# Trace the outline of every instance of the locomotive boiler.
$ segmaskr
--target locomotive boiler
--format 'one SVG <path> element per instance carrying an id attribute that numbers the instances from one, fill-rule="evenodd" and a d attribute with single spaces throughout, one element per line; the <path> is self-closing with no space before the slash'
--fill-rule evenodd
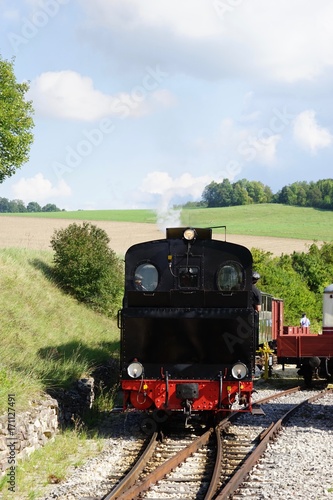
<path id="1" fill-rule="evenodd" d="M 222 414 L 236 408 L 241 411 L 251 411 L 251 399 L 255 358 L 256 340 L 252 299 L 252 256 L 250 251 L 243 246 L 212 238 L 212 228 L 167 228 L 166 238 L 137 244 L 130 247 L 125 256 L 125 287 L 122 307 L 118 315 L 118 325 L 121 331 L 121 386 L 124 397 L 124 409 L 131 407 L 141 410 L 160 412 L 184 412 L 187 417 L 195 413 Z"/>

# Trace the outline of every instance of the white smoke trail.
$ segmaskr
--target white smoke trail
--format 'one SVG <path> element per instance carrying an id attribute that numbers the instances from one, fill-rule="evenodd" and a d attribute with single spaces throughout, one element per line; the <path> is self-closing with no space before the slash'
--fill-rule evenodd
<path id="1" fill-rule="evenodd" d="M 153 196 L 157 202 L 157 206 L 156 210 L 157 216 L 157 224 L 160 230 L 164 231 L 169 227 L 181 227 L 181 209 L 177 209 L 173 208 L 173 204 L 180 199 L 184 202 L 191 200 L 200 200 L 204 188 L 211 180 L 210 176 L 193 177 L 192 174 L 186 173 L 176 178 L 172 178 L 169 173 L 165 172 L 156 171 L 148 174 L 142 184 L 140 190 Z"/>
<path id="2" fill-rule="evenodd" d="M 169 208 L 169 209 L 162 211 L 157 211 L 157 225 L 159 229 L 160 230 L 165 232 L 166 228 L 179 227 L 181 226 L 181 222 L 180 217 L 181 213 L 181 209 L 179 209 Z"/>

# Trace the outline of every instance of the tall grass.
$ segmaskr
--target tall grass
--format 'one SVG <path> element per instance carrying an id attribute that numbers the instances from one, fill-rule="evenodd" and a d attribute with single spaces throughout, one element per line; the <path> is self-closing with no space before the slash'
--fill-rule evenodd
<path id="1" fill-rule="evenodd" d="M 119 344 L 119 333 L 114 321 L 94 312 L 63 293 L 51 279 L 52 253 L 47 251 L 37 251 L 22 249 L 0 249 L 1 326 L 0 361 L 0 414 L 6 409 L 7 393 L 16 393 L 17 409 L 26 408 L 29 401 L 42 391 L 52 387 L 65 387 L 78 378 L 88 375 L 94 367 L 100 365 L 112 356 L 118 356 Z"/>

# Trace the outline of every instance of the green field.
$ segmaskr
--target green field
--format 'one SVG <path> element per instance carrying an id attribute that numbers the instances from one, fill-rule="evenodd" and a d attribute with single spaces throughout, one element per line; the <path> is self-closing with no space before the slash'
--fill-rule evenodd
<path id="1" fill-rule="evenodd" d="M 228 234 L 235 234 L 261 236 L 329 241 L 333 241 L 333 211 L 324 211 L 311 208 L 295 207 L 286 205 L 270 204 L 252 205 L 211 209 L 185 210 L 182 214 L 182 220 L 185 225 L 207 227 L 211 226 L 226 225 Z"/>
<path id="2" fill-rule="evenodd" d="M 72 211 L 50 212 L 22 213 L 2 213 L 0 216 L 16 216 L 42 218 L 65 219 L 73 219 L 89 221 L 106 221 L 129 222 L 156 223 L 157 219 L 157 213 L 153 210 L 144 209 L 140 210 L 84 210 Z"/>
<path id="3" fill-rule="evenodd" d="M 286 238 L 306 239 L 329 242 L 333 240 L 333 211 L 330 211 L 276 204 L 257 204 L 243 206 L 203 209 L 185 209 L 181 211 L 181 224 L 185 226 L 204 227 L 226 226 L 228 234 L 237 234 Z M 110 221 L 144 223 L 156 223 L 158 219 L 158 213 L 152 210 L 93 210 L 91 211 L 71 211 L 67 212 L 43 213 L 1 214 L 3 216 L 15 216 L 72 219 L 90 221 Z M 225 231 L 221 228 L 213 231 L 217 233 Z"/>

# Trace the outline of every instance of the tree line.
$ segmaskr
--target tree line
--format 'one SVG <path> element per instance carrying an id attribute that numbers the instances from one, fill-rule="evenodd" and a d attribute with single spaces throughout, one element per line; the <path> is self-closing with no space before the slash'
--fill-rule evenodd
<path id="1" fill-rule="evenodd" d="M 55 204 L 49 203 L 42 207 L 36 202 L 29 202 L 26 206 L 22 200 L 9 200 L 6 198 L 0 198 L 0 213 L 22 213 L 31 212 L 29 213 L 36 212 L 54 212 L 65 211 L 57 207 Z"/>
<path id="2" fill-rule="evenodd" d="M 281 190 L 274 194 L 269 186 L 265 185 L 259 181 L 249 181 L 244 179 L 231 183 L 228 179 L 224 179 L 220 184 L 214 181 L 205 187 L 202 196 L 202 201 L 197 205 L 208 207 L 222 207 L 260 203 L 276 203 L 297 206 L 333 210 L 333 179 L 326 179 L 313 182 L 299 181 L 283 187 Z"/>

